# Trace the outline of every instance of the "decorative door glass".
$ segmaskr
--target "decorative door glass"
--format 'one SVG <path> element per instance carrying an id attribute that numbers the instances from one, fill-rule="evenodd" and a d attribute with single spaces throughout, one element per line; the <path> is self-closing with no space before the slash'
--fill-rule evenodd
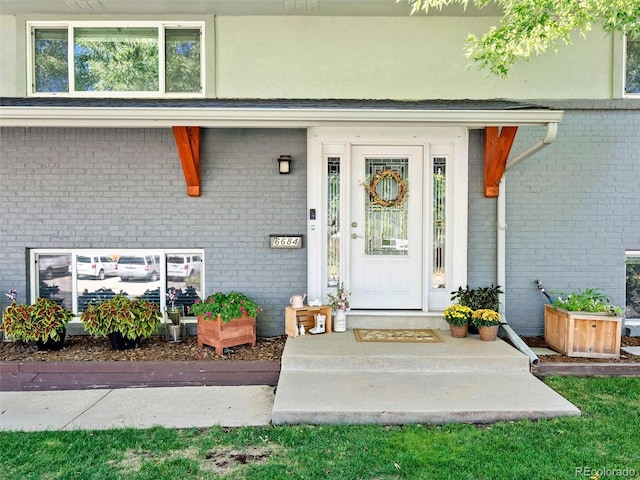
<path id="1" fill-rule="evenodd" d="M 340 157 L 330 157 L 328 160 L 327 183 L 327 287 L 335 287 L 338 285 L 340 273 L 340 183 Z"/>
<path id="2" fill-rule="evenodd" d="M 365 158 L 366 175 L 365 226 L 365 237 L 364 246 L 366 255 L 408 255 L 410 246 L 408 240 L 408 207 L 407 198 L 408 158 Z"/>
<path id="3" fill-rule="evenodd" d="M 432 289 L 445 289 L 447 281 L 445 267 L 446 243 L 446 159 L 437 157 L 433 159 L 433 240 L 432 263 Z"/>

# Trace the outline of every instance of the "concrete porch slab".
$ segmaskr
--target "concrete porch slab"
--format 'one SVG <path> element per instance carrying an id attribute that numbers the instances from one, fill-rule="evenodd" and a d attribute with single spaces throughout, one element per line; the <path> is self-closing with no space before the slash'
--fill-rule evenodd
<path id="1" fill-rule="evenodd" d="M 356 341 L 352 331 L 339 334 L 300 337 L 288 339 L 282 359 L 282 368 L 272 412 L 272 424 L 356 424 L 373 423 L 388 424 L 468 422 L 481 423 L 507 420 L 549 418 L 581 415 L 577 408 L 530 373 L 527 356 L 502 341 L 483 342 L 476 336 L 459 339 L 451 338 L 448 332 L 442 329 L 439 333 L 444 343 L 432 344 L 402 343 L 362 343 Z"/>
<path id="2" fill-rule="evenodd" d="M 486 342 L 480 341 L 478 335 L 471 335 L 465 338 L 452 338 L 447 330 L 436 330 L 443 342 L 436 343 L 357 342 L 352 329 L 346 332 L 327 335 L 310 335 L 288 338 L 281 361 L 281 372 L 295 370 L 346 371 L 421 371 L 425 372 L 474 371 L 529 371 L 529 361 L 527 357 L 504 341 Z"/>

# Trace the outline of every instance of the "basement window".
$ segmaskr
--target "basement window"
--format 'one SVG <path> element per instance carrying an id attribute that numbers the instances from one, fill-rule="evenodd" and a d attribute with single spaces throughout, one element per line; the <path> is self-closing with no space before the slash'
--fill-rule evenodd
<path id="1" fill-rule="evenodd" d="M 626 319 L 640 320 L 640 251 L 628 251 L 626 254 L 626 310 L 625 308 Z"/>
<path id="2" fill-rule="evenodd" d="M 159 305 L 163 311 L 167 305 L 167 291 L 174 287 L 179 295 L 175 305 L 184 307 L 185 314 L 188 314 L 188 308 L 204 291 L 204 252 L 200 250 L 138 250 L 111 248 L 98 250 L 80 249 L 34 249 L 29 252 L 30 269 L 31 303 L 35 302 L 36 297 L 50 298 L 79 315 L 85 311 L 89 302 L 96 303 L 118 294 L 122 294 L 131 298 L 138 297 L 143 298 Z"/>
<path id="3" fill-rule="evenodd" d="M 120 22 L 51 22 L 47 23 L 28 24 L 30 35 L 29 53 L 31 66 L 29 73 L 30 94 L 39 96 L 58 95 L 107 97 L 184 96 L 203 96 L 203 27 L 202 23 L 169 24 L 154 22 L 133 22 L 128 24 Z"/>

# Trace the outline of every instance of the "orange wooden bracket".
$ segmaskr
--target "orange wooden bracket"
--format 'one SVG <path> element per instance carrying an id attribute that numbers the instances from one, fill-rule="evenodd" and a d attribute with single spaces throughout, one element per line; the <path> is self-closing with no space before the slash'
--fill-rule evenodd
<path id="1" fill-rule="evenodd" d="M 506 166 L 507 160 L 517 132 L 517 126 L 504 126 L 500 129 L 497 127 L 485 127 L 484 167 L 484 181 L 485 197 L 490 198 L 496 198 L 499 194 L 499 185 Z"/>
<path id="2" fill-rule="evenodd" d="M 188 196 L 196 197 L 200 196 L 201 171 L 200 154 L 200 127 L 173 126 L 173 131 L 178 152 L 187 186 L 187 192 Z"/>

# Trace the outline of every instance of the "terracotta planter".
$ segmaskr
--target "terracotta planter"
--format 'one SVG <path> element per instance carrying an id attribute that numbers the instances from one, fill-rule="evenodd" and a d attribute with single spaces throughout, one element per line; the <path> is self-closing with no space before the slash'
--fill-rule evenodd
<path id="1" fill-rule="evenodd" d="M 499 329 L 499 325 L 494 325 L 492 326 L 482 326 L 478 327 L 480 338 L 480 340 L 485 341 L 496 341 L 497 335 Z"/>
<path id="2" fill-rule="evenodd" d="M 224 348 L 245 344 L 256 345 L 256 318 L 245 316 L 233 319 L 229 322 L 223 322 L 218 316 L 214 319 L 207 319 L 203 316 L 199 314 L 197 325 L 197 340 L 199 346 L 208 345 L 214 347 L 217 356 L 221 356 Z"/>
<path id="3" fill-rule="evenodd" d="M 468 327 L 469 327 L 468 323 L 463 324 L 465 325 L 459 326 L 450 324 L 449 327 L 450 327 L 450 331 L 451 337 L 456 338 L 463 338 L 467 337 L 468 331 Z"/>

